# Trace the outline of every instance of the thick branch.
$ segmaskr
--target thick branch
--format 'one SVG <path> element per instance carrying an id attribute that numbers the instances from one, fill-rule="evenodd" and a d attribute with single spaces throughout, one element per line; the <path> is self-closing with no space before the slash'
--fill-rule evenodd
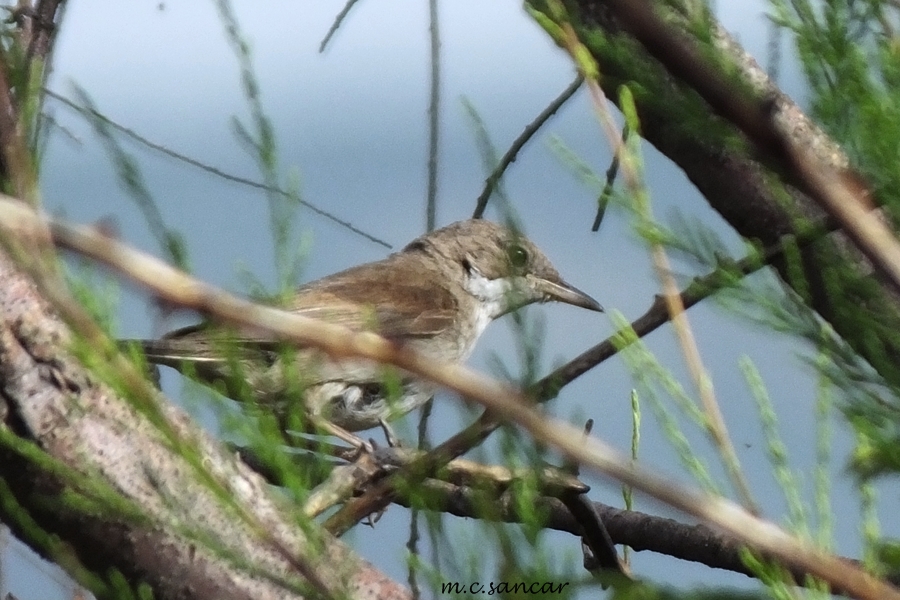
<path id="1" fill-rule="evenodd" d="M 741 556 L 744 546 L 733 538 L 702 524 L 689 525 L 668 518 L 613 507 L 594 501 L 594 509 L 600 517 L 614 543 L 628 546 L 637 551 L 649 551 L 723 570 L 731 571 L 753 577 L 757 576 L 746 566 Z M 559 498 L 537 497 L 529 515 L 521 515 L 521 503 L 511 496 L 486 496 L 482 491 L 434 480 L 425 480 L 426 493 L 416 493 L 416 502 L 426 502 L 423 508 L 468 518 L 494 518 L 503 522 L 520 523 L 533 518 L 533 512 L 543 515 L 548 528 L 580 535 L 581 525 Z M 794 569 L 791 573 L 798 585 L 810 585 L 809 572 Z M 406 496 L 399 496 L 396 503 L 410 507 L 410 499 Z M 859 564 L 855 559 L 843 559 L 849 564 Z M 831 589 L 833 594 L 842 594 L 843 590 Z M 485 506 L 491 507 L 490 514 L 486 514 Z"/>
<path id="2" fill-rule="evenodd" d="M 0 378 L 0 477 L 3 483 L 0 519 L 41 553 L 83 575 L 79 565 L 105 576 L 113 567 L 133 581 L 150 583 L 157 598 L 298 598 L 310 592 L 361 597 L 404 598 L 405 592 L 334 539 L 312 527 L 299 528 L 296 517 L 261 479 L 164 399 L 150 396 L 138 402 L 120 397 L 68 351 L 73 338 L 27 278 L 0 252 Z M 42 546 L 44 532 L 61 537 L 66 545 Z"/>
<path id="3" fill-rule="evenodd" d="M 640 118 L 641 134 L 680 167 L 717 212 L 743 236 L 772 246 L 782 235 L 802 233 L 810 220 L 821 222 L 823 214 L 817 205 L 781 175 L 791 168 L 774 155 L 755 148 L 737 127 L 713 113 L 693 89 L 666 70 L 636 39 L 624 31 L 605 2 L 582 0 L 573 4 L 579 37 L 600 65 L 602 86 L 610 99 L 618 100 L 618 87 L 626 83 L 632 89 Z M 832 324 L 836 331 L 888 380 L 900 385 L 900 372 L 894 367 L 900 358 L 900 339 L 889 336 L 882 340 L 887 359 L 853 320 L 861 306 L 876 323 L 874 328 L 886 332 L 900 331 L 900 303 L 888 287 L 868 286 L 863 294 L 855 283 L 870 278 L 871 266 L 860 253 L 839 239 L 829 238 L 802 250 L 801 282 L 785 259 L 773 263 L 784 281 L 809 301 L 811 307 Z M 732 68 L 733 87 L 759 98 L 768 98 L 769 117 L 793 147 L 814 155 L 818 163 L 839 172 L 849 164 L 841 149 L 804 115 L 800 109 L 772 83 L 751 57 L 711 20 L 711 45 Z M 687 31 L 680 34 L 693 40 Z"/>
<path id="4" fill-rule="evenodd" d="M 170 301 L 189 306 L 237 325 L 262 329 L 293 344 L 313 345 L 335 356 L 358 356 L 393 365 L 460 392 L 464 396 L 482 404 L 499 417 L 521 426 L 540 443 L 554 446 L 569 458 L 647 493 L 683 511 L 716 525 L 757 551 L 771 555 L 791 568 L 804 570 L 860 598 L 900 598 L 900 591 L 838 558 L 820 551 L 788 534 L 772 523 L 749 514 L 730 501 L 699 492 L 645 469 L 600 440 L 583 436 L 582 431 L 532 409 L 526 395 L 458 365 L 438 364 L 372 333 L 353 333 L 343 328 L 237 299 L 94 231 L 51 220 L 53 237 L 57 242 L 104 261 Z M 32 231 L 43 222 L 20 203 L 10 200 L 0 202 L 0 213 L 19 230 Z M 348 514 L 353 514 L 352 500 L 346 506 Z"/>

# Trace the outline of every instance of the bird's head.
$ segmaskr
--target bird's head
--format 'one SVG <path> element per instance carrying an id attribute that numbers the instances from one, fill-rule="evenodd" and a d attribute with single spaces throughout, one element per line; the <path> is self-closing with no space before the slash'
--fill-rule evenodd
<path id="1" fill-rule="evenodd" d="M 603 311 L 599 303 L 588 295 L 564 281 L 544 253 L 521 233 L 485 220 L 472 219 L 455 223 L 422 236 L 408 245 L 407 249 L 423 250 L 449 260 L 461 278 L 464 289 L 484 305 L 492 319 L 533 302 L 557 301 L 596 311 Z"/>

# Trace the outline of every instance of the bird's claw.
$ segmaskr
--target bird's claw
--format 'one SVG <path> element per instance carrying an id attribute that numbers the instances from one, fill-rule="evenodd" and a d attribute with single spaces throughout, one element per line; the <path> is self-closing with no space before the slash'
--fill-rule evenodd
<path id="1" fill-rule="evenodd" d="M 393 448 L 401 447 L 402 443 L 396 435 L 393 430 L 386 421 L 382 418 L 379 419 L 379 424 L 383 430 L 388 447 Z"/>

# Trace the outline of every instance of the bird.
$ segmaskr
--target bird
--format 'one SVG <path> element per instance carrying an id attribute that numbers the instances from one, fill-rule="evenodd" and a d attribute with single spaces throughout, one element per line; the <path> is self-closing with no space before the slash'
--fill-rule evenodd
<path id="1" fill-rule="evenodd" d="M 545 254 L 517 230 L 482 219 L 468 219 L 428 232 L 384 259 L 356 266 L 300 286 L 293 295 L 276 306 L 292 313 L 341 325 L 355 331 L 373 331 L 434 361 L 462 363 L 470 356 L 479 337 L 491 321 L 534 302 L 556 301 L 602 313 L 602 306 L 592 297 L 564 281 Z M 156 340 L 134 340 L 148 363 L 169 366 L 215 387 L 232 399 L 247 399 L 272 408 L 286 428 L 290 417 L 300 417 L 308 432 L 332 434 L 358 447 L 360 439 L 352 434 L 384 424 L 423 405 L 437 391 L 433 385 L 402 371 L 392 379 L 381 364 L 362 358 L 331 358 L 314 348 L 288 348 L 273 338 L 208 321 L 175 330 Z"/>

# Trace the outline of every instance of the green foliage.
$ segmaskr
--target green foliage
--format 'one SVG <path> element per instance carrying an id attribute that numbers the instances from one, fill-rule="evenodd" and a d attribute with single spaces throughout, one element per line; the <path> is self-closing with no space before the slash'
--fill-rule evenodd
<path id="1" fill-rule="evenodd" d="M 742 560 L 754 574 L 758 578 L 765 584 L 771 597 L 781 600 L 794 600 L 798 597 L 794 582 L 790 574 L 783 566 L 760 558 L 746 549 L 742 549 L 741 556 Z M 816 590 L 820 585 L 814 582 L 808 582 L 806 586 L 815 591 L 806 592 L 805 597 L 826 600 L 831 597 L 826 588 L 821 590 Z"/>
<path id="2" fill-rule="evenodd" d="M 641 118 L 665 118 L 666 128 L 659 135 L 670 135 L 674 138 L 697 138 L 713 147 L 740 154 L 750 152 L 745 140 L 720 119 L 710 114 L 708 107 L 696 93 L 671 78 L 659 63 L 646 57 L 646 53 L 631 36 L 611 34 L 603 29 L 586 27 L 577 29 L 580 38 L 598 60 L 602 78 L 607 88 L 626 85 L 635 99 L 635 104 L 641 107 Z M 672 94 L 672 86 L 678 88 L 680 93 Z"/>
<path id="3" fill-rule="evenodd" d="M 749 358 L 744 357 L 740 365 L 757 406 L 762 422 L 770 463 L 773 468 L 774 474 L 787 500 L 790 526 L 792 530 L 806 537 L 810 535 L 806 506 L 803 500 L 800 486 L 802 482 L 801 474 L 790 468 L 786 447 L 777 428 L 777 416 L 773 405 L 760 375 Z"/>
<path id="4" fill-rule="evenodd" d="M 877 574 L 884 573 L 884 565 L 878 564 L 876 551 L 881 542 L 881 527 L 877 512 L 877 491 L 871 481 L 862 481 L 858 488 L 860 499 L 862 519 L 863 563 L 869 571 Z"/>
<path id="5" fill-rule="evenodd" d="M 44 61 L 36 56 L 29 57 L 27 48 L 22 45 L 23 35 L 15 18 L 0 20 L 0 55 L 3 61 L 6 80 L 9 84 L 13 103 L 18 108 L 20 133 L 32 155 L 32 164 L 36 175 L 40 162 L 37 158 L 49 138 L 48 119 L 41 113 L 43 97 L 42 87 L 47 74 Z M 0 10 L 13 11 L 8 7 L 2 7 Z"/>
<path id="6" fill-rule="evenodd" d="M 108 120 L 104 119 L 85 90 L 76 86 L 76 92 L 80 102 L 83 115 L 87 117 L 96 135 L 102 142 L 115 168 L 120 184 L 135 203 L 143 215 L 151 232 L 172 263 L 182 270 L 189 270 L 186 246 L 182 235 L 166 225 L 162 213 L 156 200 L 145 181 L 141 167 L 137 159 L 126 151 L 115 135 Z"/>
<path id="7" fill-rule="evenodd" d="M 561 162 L 566 165 L 576 178 L 586 187 L 599 196 L 604 189 L 606 184 L 605 180 L 597 174 L 595 169 L 564 143 L 562 139 L 557 136 L 552 136 L 549 142 L 550 148 L 558 157 Z M 612 199 L 618 200 L 620 205 L 628 205 L 620 195 L 613 194 Z"/>
<path id="8" fill-rule="evenodd" d="M 228 0 L 218 0 L 217 6 L 229 42 L 238 61 L 243 93 L 250 113 L 250 125 L 246 124 L 236 117 L 231 121 L 236 137 L 256 163 L 264 181 L 269 208 L 270 230 L 273 236 L 273 247 L 278 283 L 278 295 L 287 296 L 292 292 L 299 278 L 303 254 L 293 247 L 294 241 L 293 228 L 297 211 L 301 203 L 296 175 L 285 187 L 280 182 L 278 153 L 275 131 L 262 101 L 260 87 L 253 65 L 250 43 L 245 39 Z M 287 193 L 281 192 L 285 188 Z"/>
<path id="9" fill-rule="evenodd" d="M 817 531 L 813 541 L 821 548 L 830 550 L 833 546 L 834 514 L 831 505 L 831 495 L 832 489 L 829 468 L 832 463 L 832 454 L 831 447 L 833 438 L 832 417 L 834 405 L 833 391 L 829 381 L 823 377 L 819 377 L 815 408 L 816 438 L 816 466 L 814 472 L 814 502 L 817 520 Z"/>
<path id="10" fill-rule="evenodd" d="M 896 34 L 896 7 L 890 2 L 878 0 L 812 3 L 808 0 L 772 0 L 774 22 L 792 31 L 810 91 L 811 113 L 842 146 L 849 155 L 853 164 L 862 169 L 871 182 L 875 184 L 878 199 L 888 207 L 896 222 L 900 198 L 896 188 L 897 178 L 895 166 L 900 132 L 900 51 Z"/>
<path id="11" fill-rule="evenodd" d="M 469 99 L 464 97 L 462 101 L 463 108 L 470 122 L 475 138 L 476 146 L 482 162 L 482 166 L 486 177 L 492 173 L 499 163 L 500 155 L 488 131 L 487 126 L 474 104 Z M 495 193 L 501 204 L 501 210 L 508 210 L 511 201 L 506 193 L 501 179 L 497 182 L 492 191 L 492 197 Z"/>
<path id="12" fill-rule="evenodd" d="M 882 363 L 867 362 L 807 308 L 813 289 L 804 278 L 798 245 L 786 244 L 784 256 L 795 292 L 787 292 L 764 275 L 742 282 L 724 243 L 711 231 L 686 220 L 667 225 L 651 219 L 648 195 L 639 180 L 631 198 L 618 197 L 634 218 L 636 233 L 651 244 L 660 244 L 735 283 L 720 299 L 736 311 L 772 329 L 805 339 L 818 356 L 811 366 L 821 374 L 815 415 L 818 426 L 815 481 L 818 533 L 813 535 L 797 474 L 790 466 L 766 388 L 752 363 L 742 363 L 750 390 L 758 404 L 771 462 L 788 501 L 790 525 L 825 546 L 831 543 L 828 466 L 831 459 L 829 418 L 833 391 L 840 390 L 843 409 L 860 436 L 855 465 L 864 476 L 900 470 L 900 429 L 897 368 L 885 350 L 885 339 L 897 340 L 900 330 L 854 303 L 835 307 L 841 317 L 855 322 L 870 356 L 884 356 Z M 896 162 L 900 118 L 890 111 L 899 106 L 900 52 L 893 41 L 887 45 L 869 29 L 883 11 L 880 3 L 826 2 L 818 14 L 806 1 L 775 1 L 777 19 L 795 32 L 815 94 L 814 109 L 866 169 L 894 214 L 900 214 L 900 204 L 891 203 L 898 187 L 888 166 Z M 637 106 L 666 115 L 673 135 L 700 135 L 717 147 L 750 153 L 742 137 L 709 113 L 698 97 L 687 89 L 677 104 L 661 104 L 666 86 L 676 85 L 655 62 L 643 59 L 631 40 L 572 22 L 565 2 L 531 2 L 526 8 L 559 45 L 569 45 L 567 26 L 578 32 L 578 44 L 571 50 L 581 69 L 592 77 L 605 77 L 621 85 L 619 99 L 631 132 L 623 160 L 641 179 L 640 116 Z M 505 491 L 521 524 L 479 523 L 468 552 L 460 552 L 446 531 L 434 536 L 455 551 L 450 553 L 455 571 L 470 580 L 518 581 L 571 579 L 576 585 L 591 585 L 570 556 L 564 565 L 555 564 L 545 536 L 540 482 L 536 476 L 522 476 Z M 299 505 L 332 468 L 326 459 L 287 452 L 285 429 L 303 431 L 302 413 L 290 404 L 300 401 L 305 386 L 302 374 L 289 370 L 283 421 L 265 407 L 237 410 L 232 402 L 217 397 L 214 403 L 223 432 L 248 447 L 285 490 L 284 494 Z M 637 390 L 650 405 L 687 470 L 708 490 L 718 493 L 718 486 L 685 432 L 685 422 L 706 432 L 709 421 L 677 379 L 635 339 L 622 315 L 615 315 L 625 360 L 635 377 L 633 455 L 637 455 L 640 421 Z M 252 64 L 250 45 L 242 36 L 228 1 L 218 5 L 240 68 L 242 87 L 250 114 L 249 124 L 234 118 L 234 132 L 258 166 L 270 191 L 280 187 L 275 131 L 264 109 Z M 111 156 L 124 186 L 138 203 L 154 233 L 177 265 L 187 264 L 184 242 L 166 226 L 133 158 L 124 151 L 99 118 L 93 124 Z M 300 265 L 291 229 L 300 200 L 295 180 L 290 195 L 269 191 L 269 211 L 278 275 L 278 291 L 271 295 L 257 282 L 256 295 L 276 300 L 292 290 Z M 540 375 L 543 324 L 522 311 L 512 317 L 521 373 L 494 361 L 506 377 L 527 387 Z M 674 591 L 637 583 L 614 584 L 613 598 L 755 598 L 759 595 L 719 591 Z M 865 532 L 871 563 L 900 564 L 896 544 L 880 540 L 871 485 L 860 486 L 866 511 Z M 547 452 L 516 430 L 505 430 L 500 445 L 508 466 L 530 469 L 545 463 Z M 665 4 L 714 58 L 711 13 L 700 3 L 684 4 L 673 0 Z M 822 275 L 831 288 L 861 298 L 874 297 L 875 282 L 850 277 L 836 265 Z M 777 597 L 794 597 L 784 572 L 747 554 L 745 558 Z M 172 444 L 182 450 L 201 483 L 216 491 L 226 505 L 232 501 L 205 470 L 188 443 L 164 429 Z M 466 103 L 487 174 L 498 163 L 496 151 L 476 110 Z M 88 274 L 81 285 L 81 297 L 111 331 L 109 296 L 87 293 L 93 282 Z M 234 377 L 228 382 L 240 400 L 252 399 L 241 354 L 233 351 L 228 355 Z M 107 510 L 107 498 L 68 492 L 61 498 L 68 506 L 89 513 Z M 149 589 L 112 572 L 108 587 L 121 597 L 150 597 Z M 500 518 L 494 492 L 484 483 L 477 514 L 489 521 Z M 600 190 L 605 182 L 578 158 L 569 157 L 579 174 Z M 102 354 L 82 347 L 78 351 L 97 367 L 100 377 L 112 381 L 116 374 L 103 369 Z M 401 390 L 397 371 L 385 370 L 384 387 L 394 399 Z M 411 485 L 405 490 L 414 506 L 428 506 L 425 488 Z M 18 514 L 3 483 L 0 479 L 0 498 L 6 514 Z M 158 415 L 136 398 L 134 405 L 164 427 Z M 296 350 L 280 347 L 273 354 L 289 363 Z M 498 187 L 504 216 L 515 221 L 510 205 Z M 312 533 L 316 527 L 298 513 L 297 525 Z M 430 531 L 439 531 L 443 521 L 429 516 Z M 415 568 L 428 572 L 429 566 L 414 558 Z M 861 101 L 847 107 L 847 94 Z M 235 518 L 246 518 L 234 502 Z M 440 581 L 446 581 L 449 570 L 441 569 Z M 758 250 L 748 246 L 748 255 L 758 257 Z M 82 102 L 92 111 L 88 97 L 82 93 Z M 485 565 L 484 556 L 498 557 Z M 37 530 L 35 539 L 48 536 Z"/>
<path id="13" fill-rule="evenodd" d="M 0 478 L 0 513 L 5 523 L 11 526 L 38 551 L 61 566 L 79 583 L 89 589 L 99 598 L 130 598 L 134 595 L 120 593 L 116 572 L 106 576 L 88 569 L 72 550 L 71 546 L 50 532 L 43 529 L 30 511 L 36 508 L 64 514 L 79 514 L 89 517 L 101 516 L 108 521 L 125 520 L 136 524 L 147 523 L 147 518 L 139 508 L 122 499 L 118 493 L 103 483 L 101 479 L 81 474 L 50 457 L 34 444 L 25 441 L 5 430 L 0 430 L 0 446 L 26 460 L 47 476 L 55 476 L 62 485 L 54 490 L 51 486 L 41 498 L 29 498 L 27 507 L 22 505 L 5 479 Z"/>
<path id="14" fill-rule="evenodd" d="M 875 559 L 877 563 L 884 566 L 888 572 L 896 572 L 900 571 L 900 541 L 895 538 L 881 538 L 873 549 Z"/>
<path id="15" fill-rule="evenodd" d="M 109 587 L 97 596 L 101 598 L 108 598 L 118 600 L 149 600 L 153 597 L 152 590 L 146 584 L 139 584 L 135 585 L 118 570 L 112 568 L 108 575 Z"/>
<path id="16" fill-rule="evenodd" d="M 641 420 L 641 411 L 640 407 L 639 396 L 636 390 L 632 390 L 631 398 L 632 414 L 631 459 L 637 462 L 640 444 Z M 624 508 L 628 510 L 634 510 L 633 493 L 633 488 L 628 485 L 623 485 L 622 489 Z M 631 547 L 624 546 L 623 551 L 623 561 L 626 565 L 630 564 Z"/>
<path id="17" fill-rule="evenodd" d="M 64 264 L 67 286 L 74 298 L 107 335 L 114 337 L 116 332 L 115 313 L 120 301 L 120 289 L 117 282 L 106 273 L 98 270 L 95 265 L 82 261 L 71 261 Z"/>
<path id="18" fill-rule="evenodd" d="M 706 430 L 706 418 L 693 399 L 686 394 L 681 384 L 658 360 L 635 335 L 628 322 L 623 315 L 617 313 L 612 315 L 613 321 L 622 334 L 616 344 L 623 348 L 619 353 L 631 372 L 642 398 L 649 403 L 662 427 L 663 431 L 685 468 L 697 481 L 704 490 L 721 495 L 721 491 L 710 474 L 708 466 L 701 456 L 691 445 L 678 418 L 665 403 L 663 397 L 667 396 L 674 401 L 680 413 L 696 426 Z"/>

